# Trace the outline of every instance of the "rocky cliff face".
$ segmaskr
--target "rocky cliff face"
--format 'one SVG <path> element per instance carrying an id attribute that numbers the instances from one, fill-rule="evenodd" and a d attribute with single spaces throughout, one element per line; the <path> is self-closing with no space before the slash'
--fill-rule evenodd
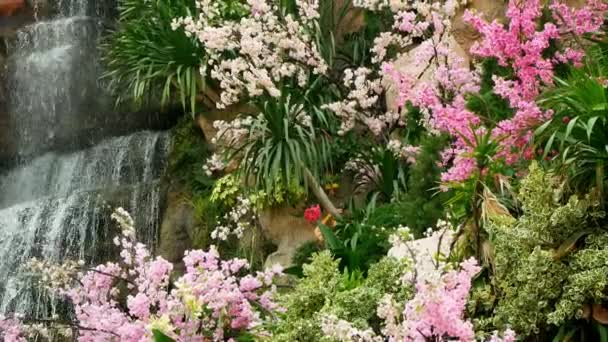
<path id="1" fill-rule="evenodd" d="M 24 0 L 12 0 L 4 2 L 0 6 L 0 165 L 14 154 L 15 148 L 12 143 L 13 142 L 8 111 L 8 99 L 7 72 L 7 64 L 9 52 L 9 42 L 13 40 L 16 35 L 17 31 L 35 20 L 35 14 L 33 8 L 27 4 Z"/>

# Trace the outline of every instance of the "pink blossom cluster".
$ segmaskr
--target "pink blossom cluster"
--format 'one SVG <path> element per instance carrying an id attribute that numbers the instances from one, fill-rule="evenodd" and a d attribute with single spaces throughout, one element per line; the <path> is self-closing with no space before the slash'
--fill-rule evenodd
<path id="1" fill-rule="evenodd" d="M 497 59 L 501 66 L 512 68 L 515 76 L 510 79 L 494 76 L 494 92 L 508 101 L 515 113 L 512 117 L 487 127 L 487 122 L 466 108 L 465 95 L 479 91 L 479 74 L 464 64 L 462 60 L 452 54 L 443 37 L 449 25 L 446 21 L 451 10 L 433 11 L 428 19 L 435 29 L 434 34 L 420 44 L 415 54 L 416 63 L 427 65 L 432 69 L 430 80 L 421 81 L 420 76 L 400 71 L 390 61 L 384 64 L 383 71 L 398 88 L 398 105 L 409 103 L 420 108 L 424 114 L 427 127 L 431 132 L 447 133 L 454 138 L 452 146 L 443 154 L 442 165 L 450 168 L 441 176 L 444 183 L 465 181 L 474 173 L 479 172 L 476 161 L 473 157 L 476 146 L 476 137 L 489 133 L 500 148 L 492 158 L 503 158 L 509 165 L 518 161 L 523 157 L 532 158 L 533 150 L 530 144 L 534 128 L 551 118 L 553 112 L 543 110 L 534 102 L 544 87 L 552 85 L 555 65 L 559 63 L 572 63 L 576 65 L 582 61 L 583 52 L 567 47 L 547 57 L 546 53 L 552 41 L 564 42 L 569 34 L 579 35 L 597 31 L 603 22 L 608 6 L 598 1 L 591 1 L 583 8 L 573 9 L 556 0 L 550 5 L 558 24 L 548 23 L 541 28 L 537 28 L 543 9 L 540 0 L 526 1 L 510 0 L 506 14 L 510 22 L 506 26 L 496 21 L 489 23 L 467 10 L 463 18 L 481 33 L 482 39 L 472 47 L 472 53 L 480 57 Z M 416 32 L 420 17 L 401 12 L 399 28 Z"/>
<path id="2" fill-rule="evenodd" d="M 296 0 L 299 16 L 295 17 L 290 14 L 283 16 L 279 8 L 275 3 L 265 0 L 248 0 L 247 4 L 250 10 L 250 15 L 238 21 L 227 20 L 221 16 L 221 3 L 211 0 L 197 0 L 196 4 L 200 13 L 196 18 L 191 17 L 177 18 L 172 24 L 173 28 L 183 27 L 187 35 L 196 37 L 203 46 L 207 59 L 200 71 L 205 77 L 210 66 L 210 76 L 218 81 L 222 91 L 220 100 L 217 104 L 218 108 L 223 108 L 228 105 L 236 103 L 245 97 L 256 97 L 266 94 L 276 98 L 281 94 L 278 83 L 286 79 L 295 79 L 300 87 L 305 87 L 311 74 L 320 75 L 326 73 L 328 66 L 320 54 L 314 38 L 318 16 L 318 0 Z"/>
<path id="3" fill-rule="evenodd" d="M 444 37 L 445 31 L 436 31 L 433 35 L 424 41 L 416 48 L 415 57 L 416 64 L 429 66 L 423 70 L 431 75 L 422 81 L 422 74 L 413 74 L 399 70 L 392 62 L 385 62 L 382 66 L 382 73 L 390 79 L 397 90 L 397 105 L 402 106 L 409 103 L 419 108 L 424 115 L 423 125 L 432 133 L 446 133 L 454 137 L 454 142 L 450 149 L 454 154 L 453 165 L 447 172 L 442 175 L 442 181 L 447 182 L 466 180 L 476 168 L 469 167 L 475 164 L 474 160 L 466 155 L 471 155 L 474 147 L 471 142 L 475 141 L 475 135 L 479 132 L 480 118 L 466 108 L 466 94 L 479 92 L 479 76 L 477 70 L 472 70 L 465 64 L 463 59 L 455 55 Z M 450 29 L 439 16 L 442 12 L 433 12 L 432 19 L 436 29 L 446 30 Z"/>
<path id="4" fill-rule="evenodd" d="M 574 9 L 559 1 L 553 1 L 550 6 L 557 24 L 547 23 L 539 30 L 538 23 L 542 14 L 543 7 L 540 0 L 527 1 L 523 2 L 510 0 L 506 16 L 510 19 L 507 28 L 496 21 L 489 23 L 469 11 L 465 12 L 464 19 L 482 34 L 482 39 L 472 47 L 471 52 L 479 56 L 496 58 L 500 65 L 511 67 L 515 75 L 514 79 L 508 80 L 494 76 L 495 92 L 509 102 L 515 113 L 513 117 L 498 123 L 493 133 L 495 138 L 502 140 L 503 149 L 499 153 L 499 157 L 504 157 L 507 163 L 515 163 L 523 155 L 527 158 L 532 158 L 533 150 L 529 143 L 532 137 L 532 130 L 540 124 L 550 119 L 553 112 L 541 110 L 535 102 L 543 87 L 553 85 L 554 65 L 561 63 L 572 63 L 576 66 L 580 64 L 584 55 L 583 51 L 566 48 L 550 56 L 544 56 L 552 41 L 567 41 L 567 34 L 581 35 L 596 32 L 602 25 L 608 9 L 608 5 L 600 1 L 590 1 L 581 9 Z"/>
<path id="5" fill-rule="evenodd" d="M 72 327 L 78 334 L 78 341 L 110 341 L 141 342 L 150 340 L 155 330 L 177 341 L 233 341 L 243 332 L 264 334 L 260 326 L 265 318 L 281 310 L 273 300 L 276 290 L 273 284 L 274 277 L 282 272 L 279 266 L 255 275 L 247 274 L 248 262 L 242 259 L 221 260 L 218 251 L 212 246 L 209 251 L 188 251 L 183 259 L 186 267 L 186 273 L 175 281 L 171 290 L 169 285 L 173 265 L 159 256 L 154 258 L 143 244 L 137 242 L 131 218 L 122 210 L 112 215 L 123 228 L 122 234 L 113 240 L 121 249 L 119 262 L 111 262 L 97 266 L 82 274 L 72 274 L 78 281 L 69 288 L 62 286 L 56 291 L 69 297 L 74 307 L 76 320 Z M 11 341 L 22 341 L 24 325 L 15 320 L 0 320 L 0 336 Z"/>
<path id="6" fill-rule="evenodd" d="M 432 336 L 440 337 L 447 336 L 464 341 L 473 341 L 475 336 L 472 323 L 464 318 L 464 314 L 471 285 L 471 279 L 481 270 L 473 258 L 462 263 L 460 271 L 453 270 L 446 273 L 434 281 L 419 281 L 416 285 L 416 295 L 406 303 L 403 315 L 404 319 L 398 333 L 412 341 L 423 341 Z"/>
<path id="7" fill-rule="evenodd" d="M 1 316 L 0 317 L 0 338 L 4 341 L 22 342 L 26 342 L 27 340 L 21 324 L 18 320 Z"/>
<path id="8" fill-rule="evenodd" d="M 376 138 L 388 134 L 393 128 L 404 126 L 402 115 L 396 110 L 386 106 L 385 99 L 391 87 L 386 85 L 387 78 L 394 81 L 398 86 L 399 103 L 403 105 L 408 97 L 406 93 L 412 92 L 417 77 L 412 75 L 404 75 L 394 72 L 387 72 L 392 65 L 387 52 L 390 47 L 397 47 L 399 51 L 415 45 L 415 39 L 424 39 L 416 54 L 417 64 L 428 64 L 436 52 L 437 42 L 442 41 L 445 33 L 449 27 L 449 20 L 455 13 L 457 8 L 467 1 L 450 0 L 443 3 L 432 1 L 417 1 L 413 2 L 368 0 L 354 2 L 355 6 L 374 11 L 389 8 L 394 12 L 394 24 L 393 31 L 381 33 L 374 41 L 374 45 L 371 49 L 373 68 L 361 67 L 355 70 L 347 69 L 344 73 L 343 83 L 348 92 L 343 100 L 334 102 L 324 106 L 341 118 L 340 136 L 358 126 L 366 127 Z M 446 68 L 442 74 L 444 81 L 461 82 L 463 76 L 462 69 Z M 449 52 L 448 48 L 444 46 L 442 52 Z M 429 35 L 428 30 L 432 27 L 434 31 Z"/>
<path id="9" fill-rule="evenodd" d="M 585 6 L 579 9 L 574 9 L 570 7 L 562 1 L 555 1 L 550 5 L 553 12 L 553 16 L 563 31 L 563 33 L 572 33 L 578 35 L 582 35 L 586 33 L 596 33 L 604 23 L 604 15 L 601 14 L 608 12 L 608 3 L 601 0 L 587 0 Z"/>

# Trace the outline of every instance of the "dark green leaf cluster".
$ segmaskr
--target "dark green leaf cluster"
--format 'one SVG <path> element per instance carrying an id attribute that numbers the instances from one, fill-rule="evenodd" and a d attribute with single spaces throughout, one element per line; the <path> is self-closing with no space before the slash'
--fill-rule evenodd
<path id="1" fill-rule="evenodd" d="M 318 179 L 323 170 L 329 169 L 331 148 L 328 131 L 333 123 L 332 118 L 321 106 L 327 93 L 322 95 L 323 79 L 318 77 L 305 92 L 298 88 L 284 85 L 279 98 L 263 97 L 257 104 L 259 113 L 253 120 L 247 140 L 238 149 L 231 151 L 231 157 L 240 159 L 239 171 L 243 179 L 253 185 L 255 189 L 264 191 L 269 194 L 276 193 L 276 188 L 281 187 L 286 190 L 294 185 L 307 184 L 304 170 L 308 170 Z M 309 117 L 311 121 L 307 122 L 302 117 Z"/>
<path id="2" fill-rule="evenodd" d="M 109 87 L 116 97 L 117 104 L 124 103 L 138 107 L 149 105 L 158 105 L 165 106 L 180 103 L 185 110 L 195 113 L 197 100 L 205 86 L 206 80 L 200 73 L 200 65 L 205 62 L 204 51 L 195 38 L 186 36 L 182 29 L 173 30 L 170 23 L 176 18 L 196 14 L 195 0 L 118 0 L 119 17 L 117 26 L 105 39 L 102 45 L 103 59 L 107 71 L 103 77 L 108 80 Z M 219 0 L 222 4 L 222 16 L 238 18 L 245 13 L 241 2 L 237 0 Z"/>
<path id="3" fill-rule="evenodd" d="M 568 68 L 564 75 L 555 79 L 556 87 L 545 92 L 540 101 L 542 105 L 555 112 L 553 119 L 542 126 L 536 131 L 538 143 L 545 159 L 555 159 L 563 172 L 569 176 L 571 185 L 578 191 L 586 192 L 589 188 L 594 187 L 603 194 L 606 178 L 605 166 L 608 159 L 608 105 L 608 91 L 604 81 L 608 76 L 608 59 L 605 55 L 606 49 L 606 43 L 599 42 L 589 48 L 583 68 Z"/>

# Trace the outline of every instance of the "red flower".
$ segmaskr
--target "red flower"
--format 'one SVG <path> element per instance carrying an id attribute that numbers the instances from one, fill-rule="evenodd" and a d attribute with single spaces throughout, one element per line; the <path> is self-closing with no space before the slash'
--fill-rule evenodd
<path id="1" fill-rule="evenodd" d="M 320 205 L 317 204 L 308 208 L 304 211 L 304 217 L 308 222 L 313 223 L 317 222 L 320 218 L 321 216 L 321 212 Z"/>
<path id="2" fill-rule="evenodd" d="M 564 124 L 568 124 L 571 120 L 568 116 L 564 116 L 562 119 L 562 121 Z"/>

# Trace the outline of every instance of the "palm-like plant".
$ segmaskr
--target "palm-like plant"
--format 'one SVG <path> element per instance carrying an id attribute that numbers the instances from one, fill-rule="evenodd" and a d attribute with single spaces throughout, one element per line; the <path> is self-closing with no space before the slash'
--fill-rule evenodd
<path id="1" fill-rule="evenodd" d="M 307 184 L 316 195 L 323 197 L 324 193 L 315 193 L 320 187 L 316 181 L 321 172 L 330 166 L 330 136 L 328 132 L 332 124 L 331 119 L 321 107 L 323 97 L 331 95 L 321 93 L 323 86 L 323 78 L 318 78 L 305 90 L 284 85 L 279 98 L 263 97 L 255 103 L 259 112 L 248 128 L 248 137 L 236 148 L 231 151 L 229 158 L 240 160 L 238 171 L 244 179 L 251 183 L 257 189 L 263 190 L 270 194 L 278 187 L 287 188 L 292 184 Z M 328 201 L 327 198 L 319 198 L 320 202 Z M 326 206 L 332 206 L 331 203 L 322 203 Z"/>
<path id="2" fill-rule="evenodd" d="M 596 45 L 590 53 L 585 67 L 578 69 L 571 69 L 567 77 L 555 79 L 556 87 L 545 94 L 541 101 L 543 105 L 555 111 L 554 119 L 540 127 L 536 133 L 544 144 L 544 157 L 559 151 L 560 155 L 559 161 L 564 170 L 568 170 L 575 187 L 582 188 L 594 186 L 602 195 L 605 181 L 605 168 L 608 161 L 608 92 L 605 79 L 608 74 L 608 59 L 597 51 L 607 52 L 602 48 Z"/>
<path id="3" fill-rule="evenodd" d="M 140 107 L 147 104 L 158 104 L 165 106 L 180 102 L 184 109 L 195 113 L 197 103 L 203 102 L 209 106 L 215 98 L 207 102 L 206 78 L 200 74 L 200 67 L 205 61 L 204 51 L 195 37 L 189 37 L 183 33 L 183 29 L 173 30 L 170 23 L 176 18 L 190 15 L 196 11 L 195 0 L 118 0 L 118 25 L 109 35 L 102 44 L 103 58 L 107 70 L 104 76 L 108 81 L 109 87 L 116 96 L 117 104 L 128 103 Z M 245 14 L 241 0 L 220 0 L 222 4 L 222 16 L 237 18 Z"/>

